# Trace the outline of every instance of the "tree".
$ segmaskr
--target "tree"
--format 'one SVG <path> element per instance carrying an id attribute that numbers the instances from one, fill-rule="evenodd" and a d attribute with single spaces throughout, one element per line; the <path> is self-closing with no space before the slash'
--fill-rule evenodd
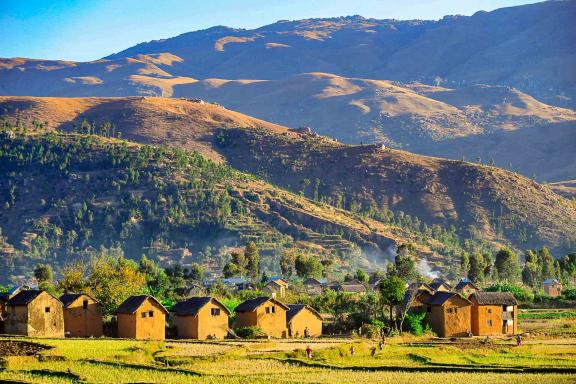
<path id="1" fill-rule="evenodd" d="M 295 266 L 296 272 L 299 277 L 306 278 L 317 278 L 321 277 L 322 273 L 322 265 L 318 259 L 314 257 L 302 255 L 297 255 L 295 261 Z"/>
<path id="2" fill-rule="evenodd" d="M 203 279 L 204 271 L 202 267 L 197 263 L 193 263 L 191 266 L 190 270 L 187 277 L 193 280 L 200 281 Z"/>
<path id="3" fill-rule="evenodd" d="M 359 269 L 358 269 L 355 274 L 355 278 L 359 281 L 364 283 L 369 281 L 369 277 L 363 270 Z"/>
<path id="4" fill-rule="evenodd" d="M 34 275 L 39 284 L 39 285 L 48 283 L 48 284 L 52 283 L 53 277 L 53 272 L 51 266 L 47 264 L 38 264 L 34 270 Z"/>
<path id="5" fill-rule="evenodd" d="M 295 255 L 292 251 L 288 251 L 284 250 L 282 253 L 280 260 L 280 266 L 281 272 L 283 277 L 289 277 L 291 276 L 293 272 L 295 259 Z"/>
<path id="6" fill-rule="evenodd" d="M 237 267 L 240 274 L 245 274 L 248 263 L 247 259 L 245 255 L 244 251 L 236 251 L 231 253 L 231 263 L 235 264 L 236 268 Z"/>
<path id="7" fill-rule="evenodd" d="M 499 279 L 512 282 L 517 281 L 520 274 L 520 270 L 519 259 L 516 253 L 510 249 L 506 247 L 504 247 L 496 254 L 495 265 L 498 276 Z"/>
<path id="8" fill-rule="evenodd" d="M 236 264 L 232 262 L 229 262 L 224 266 L 223 270 L 223 274 L 225 278 L 229 278 L 237 276 L 241 274 L 240 270 Z"/>
<path id="9" fill-rule="evenodd" d="M 260 272 L 260 261 L 259 250 L 257 246 L 254 241 L 249 241 L 246 245 L 244 254 L 246 259 L 246 265 L 247 271 L 250 277 L 254 279 L 258 279 Z"/>
<path id="10" fill-rule="evenodd" d="M 469 272 L 470 268 L 470 258 L 468 252 L 463 252 L 461 258 L 460 263 L 461 273 L 463 276 L 467 276 Z"/>
<path id="11" fill-rule="evenodd" d="M 62 279 L 58 283 L 58 289 L 65 292 L 81 292 L 85 290 L 86 284 L 85 278 L 86 268 L 85 264 L 79 261 L 75 261 L 64 266 L 62 273 Z"/>
<path id="12" fill-rule="evenodd" d="M 415 264 L 414 257 L 415 249 L 412 244 L 403 244 L 398 247 L 397 252 L 395 259 L 395 274 L 403 279 L 407 282 L 411 281 L 415 279 L 417 274 L 415 268 Z"/>
<path id="13" fill-rule="evenodd" d="M 538 287 L 540 283 L 541 279 L 541 272 L 537 254 L 534 250 L 527 250 L 525 253 L 525 264 L 522 270 L 522 279 L 523 283 L 531 287 Z"/>
<path id="14" fill-rule="evenodd" d="M 542 247 L 537 253 L 539 263 L 541 267 L 541 279 L 542 281 L 548 278 L 552 278 L 556 277 L 556 271 L 554 265 L 554 258 L 546 247 Z"/>
<path id="15" fill-rule="evenodd" d="M 394 324 L 393 317 L 393 310 L 394 306 L 402 303 L 405 293 L 406 289 L 404 280 L 398 276 L 390 276 L 385 279 L 381 280 L 379 287 L 380 295 L 380 299 L 382 306 L 388 306 L 389 310 L 389 318 L 391 326 Z"/>

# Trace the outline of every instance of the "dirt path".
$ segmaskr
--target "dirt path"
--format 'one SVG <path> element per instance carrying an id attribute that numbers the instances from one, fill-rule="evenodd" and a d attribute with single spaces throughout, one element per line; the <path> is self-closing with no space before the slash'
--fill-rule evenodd
<path id="1" fill-rule="evenodd" d="M 0 357 L 13 356 L 28 356 L 33 355 L 44 350 L 51 348 L 47 346 L 30 342 L 20 341 L 4 340 L 0 340 Z"/>

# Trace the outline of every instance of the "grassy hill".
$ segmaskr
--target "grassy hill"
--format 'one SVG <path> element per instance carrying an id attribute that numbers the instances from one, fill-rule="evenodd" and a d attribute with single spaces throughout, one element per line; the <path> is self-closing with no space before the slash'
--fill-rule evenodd
<path id="1" fill-rule="evenodd" d="M 78 99 L 38 98 L 0 98 L 0 108 L 7 123 L 20 126 L 20 131 L 37 129 L 80 131 L 85 122 L 101 135 L 110 136 L 112 128 L 103 133 L 101 129 L 111 122 L 116 135 L 120 132 L 123 138 L 146 144 L 164 145 L 197 151 L 219 163 L 224 163 L 316 201 L 388 224 L 400 222 L 419 232 L 429 233 L 434 225 L 439 225 L 462 240 L 466 238 L 486 239 L 496 243 L 509 242 L 520 248 L 546 246 L 563 251 L 572 247 L 576 236 L 576 210 L 573 204 L 547 187 L 514 173 L 490 166 L 423 156 L 373 145 L 346 145 L 304 130 L 292 130 L 249 117 L 213 104 L 177 99 L 131 97 L 133 98 Z M 303 209 L 297 214 L 292 210 L 281 215 L 291 223 L 294 217 L 306 221 L 313 232 L 320 233 L 326 223 L 307 219 L 308 209 Z M 274 207 L 281 210 L 285 203 L 274 203 Z M 377 246 L 382 250 L 390 244 L 385 242 Z M 379 244 L 367 233 L 370 242 Z M 256 195 L 265 194 L 263 190 L 258 189 Z"/>

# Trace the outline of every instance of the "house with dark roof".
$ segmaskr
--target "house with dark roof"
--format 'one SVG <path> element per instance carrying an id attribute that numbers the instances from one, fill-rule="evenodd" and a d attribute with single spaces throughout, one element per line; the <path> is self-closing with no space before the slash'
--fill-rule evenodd
<path id="1" fill-rule="evenodd" d="M 0 334 L 5 334 L 4 326 L 6 314 L 5 315 L 6 309 L 6 305 L 9 299 L 13 297 L 23 289 L 19 286 L 15 286 L 5 292 L 0 293 Z"/>
<path id="2" fill-rule="evenodd" d="M 440 337 L 459 337 L 468 336 L 471 331 L 471 302 L 456 292 L 447 292 L 441 291 L 437 292 L 426 301 L 426 320 L 434 332 Z"/>
<path id="3" fill-rule="evenodd" d="M 545 294 L 551 297 L 557 297 L 561 295 L 563 287 L 561 283 L 556 279 L 553 279 L 549 278 L 544 280 L 543 285 L 543 289 Z"/>
<path id="4" fill-rule="evenodd" d="M 287 281 L 283 279 L 279 278 L 270 279 L 263 288 L 262 290 L 270 295 L 270 296 L 275 297 L 284 298 L 289 285 Z"/>
<path id="5" fill-rule="evenodd" d="M 462 278 L 454 288 L 454 292 L 455 291 L 461 294 L 465 297 L 468 297 L 479 290 L 470 280 L 466 278 Z"/>
<path id="6" fill-rule="evenodd" d="M 303 283 L 306 294 L 311 295 L 321 295 L 323 292 L 326 282 L 324 278 L 324 283 L 321 282 L 323 281 L 313 278 L 307 278 Z"/>
<path id="7" fill-rule="evenodd" d="M 359 281 L 355 279 L 343 282 L 336 285 L 332 288 L 337 292 L 352 293 L 362 295 L 366 294 L 367 291 L 366 286 Z"/>
<path id="8" fill-rule="evenodd" d="M 118 337 L 123 338 L 161 340 L 165 338 L 166 318 L 168 311 L 158 300 L 151 296 L 144 295 L 132 296 L 125 300 L 116 311 L 118 331 Z"/>
<path id="9" fill-rule="evenodd" d="M 90 295 L 82 293 L 66 293 L 59 298 L 63 305 L 64 323 L 65 332 L 66 336 L 83 338 L 90 337 L 101 337 L 103 334 L 103 328 L 102 311 L 100 303 Z"/>
<path id="10" fill-rule="evenodd" d="M 223 339 L 228 333 L 230 312 L 225 305 L 215 298 L 209 297 L 192 297 L 175 305 L 171 311 L 173 315 L 172 323 L 176 330 L 176 334 L 178 338 L 202 339 Z"/>
<path id="11" fill-rule="evenodd" d="M 452 290 L 452 286 L 447 282 L 441 279 L 434 279 L 433 282 L 428 285 L 435 291 L 437 291 L 448 292 Z"/>
<path id="12" fill-rule="evenodd" d="M 4 326 L 5 333 L 10 334 L 23 335 L 33 337 L 46 337 L 57 338 L 64 337 L 64 329 L 63 306 L 61 302 L 54 296 L 42 290 L 22 290 L 7 301 L 5 307 L 5 314 L 6 318 Z"/>
<path id="13" fill-rule="evenodd" d="M 288 336 L 293 338 L 308 337 L 320 337 L 322 334 L 322 330 L 323 320 L 320 314 L 310 306 L 303 304 L 292 304 L 288 306 L 289 309 L 286 313 L 286 321 L 288 332 Z"/>
<path id="14" fill-rule="evenodd" d="M 287 337 L 286 316 L 286 312 L 290 309 L 286 305 L 274 298 L 266 297 L 261 297 L 244 301 L 235 309 L 236 315 L 235 328 L 253 327 L 257 327 L 270 337 L 277 337 L 275 338 Z"/>
<path id="15" fill-rule="evenodd" d="M 471 329 L 473 334 L 479 336 L 508 335 L 513 335 L 517 333 L 517 301 L 511 293 L 507 292 L 475 292 L 468 298 L 472 304 L 471 313 Z"/>

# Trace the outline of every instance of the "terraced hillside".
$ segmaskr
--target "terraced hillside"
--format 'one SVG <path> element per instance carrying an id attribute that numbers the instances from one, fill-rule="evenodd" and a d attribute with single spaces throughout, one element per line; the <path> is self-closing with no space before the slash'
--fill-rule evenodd
<path id="1" fill-rule="evenodd" d="M 132 98 L 78 99 L 38 98 L 0 98 L 0 108 L 6 121 L 25 127 L 41 126 L 45 129 L 81 130 L 83 125 L 110 137 L 109 123 L 125 138 L 146 144 L 162 144 L 197 150 L 206 156 L 262 178 L 312 199 L 370 217 L 382 217 L 382 212 L 393 212 L 401 216 L 408 214 L 412 223 L 416 217 L 418 228 L 440 224 L 445 228 L 452 226 L 461 239 L 471 237 L 511 243 L 521 248 L 546 245 L 553 249 L 570 249 L 576 240 L 576 209 L 569 200 L 556 194 L 549 188 L 517 174 L 494 167 L 422 156 L 372 145 L 345 145 L 305 130 L 293 130 L 249 117 L 212 104 L 189 100 L 136 97 Z M 318 233 L 324 223 L 312 222 L 307 227 Z M 275 209 L 284 209 L 284 205 L 276 201 Z M 306 210 L 296 215 L 300 221 Z"/>

